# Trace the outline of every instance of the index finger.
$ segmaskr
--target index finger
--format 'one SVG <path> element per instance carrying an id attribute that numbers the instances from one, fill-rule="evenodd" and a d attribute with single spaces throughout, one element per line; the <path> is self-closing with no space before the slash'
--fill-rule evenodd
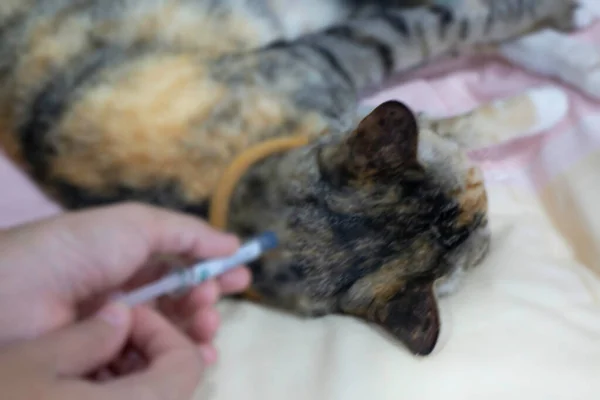
<path id="1" fill-rule="evenodd" d="M 239 241 L 236 236 L 214 229 L 205 221 L 195 216 L 168 209 L 140 203 L 125 203 L 123 204 L 101 207 L 72 214 L 68 225 L 72 234 L 80 236 L 82 240 L 92 237 L 89 227 L 94 226 L 97 232 L 101 231 L 112 232 L 126 242 L 121 242 L 121 247 L 128 243 L 131 251 L 139 246 L 140 251 L 136 255 L 143 260 L 147 260 L 150 256 L 161 253 L 183 255 L 194 258 L 208 258 L 228 255 L 235 251 L 239 245 Z M 96 254 L 103 259 L 107 254 Z M 130 239 L 125 238 L 126 233 Z"/>
<path id="2" fill-rule="evenodd" d="M 94 295 L 119 287 L 138 274 L 151 258 L 158 254 L 184 255 L 191 258 L 200 259 L 229 255 L 239 247 L 239 240 L 234 236 L 214 229 L 201 219 L 192 216 L 161 208 L 141 204 L 130 203 L 96 208 L 65 214 L 44 222 L 40 226 L 29 233 L 37 245 L 36 254 L 44 256 L 44 263 L 52 268 L 61 270 L 59 274 L 53 274 L 54 279 L 62 279 L 54 286 L 60 288 L 60 295 L 77 302 Z M 32 260 L 32 265 L 39 265 L 39 261 Z"/>

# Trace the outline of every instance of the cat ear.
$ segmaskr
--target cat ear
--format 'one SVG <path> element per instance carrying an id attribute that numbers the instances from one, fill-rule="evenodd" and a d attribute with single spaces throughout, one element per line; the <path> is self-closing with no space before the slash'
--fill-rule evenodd
<path id="1" fill-rule="evenodd" d="M 438 340 L 440 329 L 440 321 L 437 301 L 434 292 L 434 279 L 421 279 L 402 282 L 397 282 L 392 276 L 374 274 L 367 276 L 356 282 L 340 299 L 340 308 L 344 313 L 362 318 L 380 326 L 397 338 L 415 355 L 427 355 L 432 352 Z"/>
<path id="2" fill-rule="evenodd" d="M 430 354 L 434 349 L 439 337 L 440 329 L 440 321 L 437 301 L 434 293 L 433 282 L 417 282 L 408 283 L 389 300 L 376 306 L 371 315 L 372 321 L 378 324 L 402 341 L 413 354 L 422 356 Z"/>
<path id="3" fill-rule="evenodd" d="M 392 100 L 383 103 L 378 106 L 365 117 L 347 139 L 348 153 L 346 164 L 349 171 L 357 176 L 370 177 L 368 176 L 396 175 L 403 170 L 417 165 L 418 131 L 417 119 L 409 107 L 398 101 Z"/>

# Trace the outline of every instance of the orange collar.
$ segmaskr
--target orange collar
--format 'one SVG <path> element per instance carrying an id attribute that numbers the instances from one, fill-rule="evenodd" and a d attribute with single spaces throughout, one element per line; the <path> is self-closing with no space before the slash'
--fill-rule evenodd
<path id="1" fill-rule="evenodd" d="M 309 136 L 300 135 L 288 137 L 277 138 L 262 142 L 245 150 L 237 156 L 224 172 L 211 198 L 209 217 L 209 222 L 214 228 L 224 230 L 227 225 L 227 219 L 231 197 L 236 186 L 240 179 L 249 168 L 257 162 L 273 154 L 307 145 L 310 141 Z"/>

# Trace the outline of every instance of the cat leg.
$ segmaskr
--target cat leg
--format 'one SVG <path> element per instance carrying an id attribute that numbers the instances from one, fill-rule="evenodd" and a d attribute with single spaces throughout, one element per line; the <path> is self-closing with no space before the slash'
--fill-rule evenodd
<path id="1" fill-rule="evenodd" d="M 308 72 L 313 78 L 304 80 L 292 91 L 303 94 L 304 103 L 314 103 L 317 98 L 325 98 L 313 89 L 317 75 L 321 81 L 315 84 L 320 87 L 345 87 L 356 93 L 380 85 L 393 75 L 414 69 L 446 55 L 470 48 L 474 49 L 487 44 L 499 43 L 524 34 L 540 26 L 566 25 L 572 18 L 569 3 L 563 0 L 526 2 L 527 8 L 520 7 L 524 2 L 513 0 L 492 0 L 486 3 L 478 2 L 476 7 L 464 1 L 454 1 L 449 5 L 422 6 L 413 8 L 373 6 L 371 10 L 366 8 L 355 18 L 312 34 L 307 34 L 291 42 L 280 41 L 264 48 L 259 54 L 265 60 L 278 58 L 293 58 L 295 63 L 306 64 L 316 71 Z M 366 109 L 356 110 L 355 122 L 370 111 Z M 319 107 L 309 107 L 318 112 Z"/>
<path id="2" fill-rule="evenodd" d="M 466 113 L 453 116 L 440 118 L 424 115 L 420 119 L 422 128 L 429 129 L 437 134 L 451 139 L 467 150 L 479 149 L 508 142 L 515 139 L 538 134 L 551 128 L 565 118 L 569 110 L 569 103 L 567 93 L 551 85 L 530 89 L 517 95 L 484 104 Z"/>
<path id="3" fill-rule="evenodd" d="M 316 33 L 305 35 L 292 42 L 279 42 L 266 49 L 282 48 L 300 58 L 320 58 L 321 63 L 328 64 L 328 74 L 340 77 L 358 91 L 379 85 L 392 75 L 408 71 L 463 49 L 475 48 L 482 45 L 499 43 L 519 37 L 533 30 L 572 20 L 570 3 L 563 0 L 533 0 L 525 2 L 514 0 L 490 0 L 471 7 L 471 3 L 458 2 L 449 6 L 436 5 L 410 8 L 378 7 L 363 11 L 359 16 Z"/>

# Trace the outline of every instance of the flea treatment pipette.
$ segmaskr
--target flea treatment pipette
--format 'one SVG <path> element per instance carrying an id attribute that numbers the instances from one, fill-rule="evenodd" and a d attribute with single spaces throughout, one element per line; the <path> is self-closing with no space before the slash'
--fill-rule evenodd
<path id="1" fill-rule="evenodd" d="M 266 252 L 277 247 L 278 243 L 277 236 L 271 232 L 266 232 L 253 239 L 246 242 L 232 256 L 203 261 L 191 267 L 174 272 L 155 282 L 142 287 L 126 294 L 118 296 L 116 300 L 132 306 L 144 303 L 163 295 L 183 291 L 199 284 L 209 279 L 216 277 L 237 266 L 256 260 Z"/>

